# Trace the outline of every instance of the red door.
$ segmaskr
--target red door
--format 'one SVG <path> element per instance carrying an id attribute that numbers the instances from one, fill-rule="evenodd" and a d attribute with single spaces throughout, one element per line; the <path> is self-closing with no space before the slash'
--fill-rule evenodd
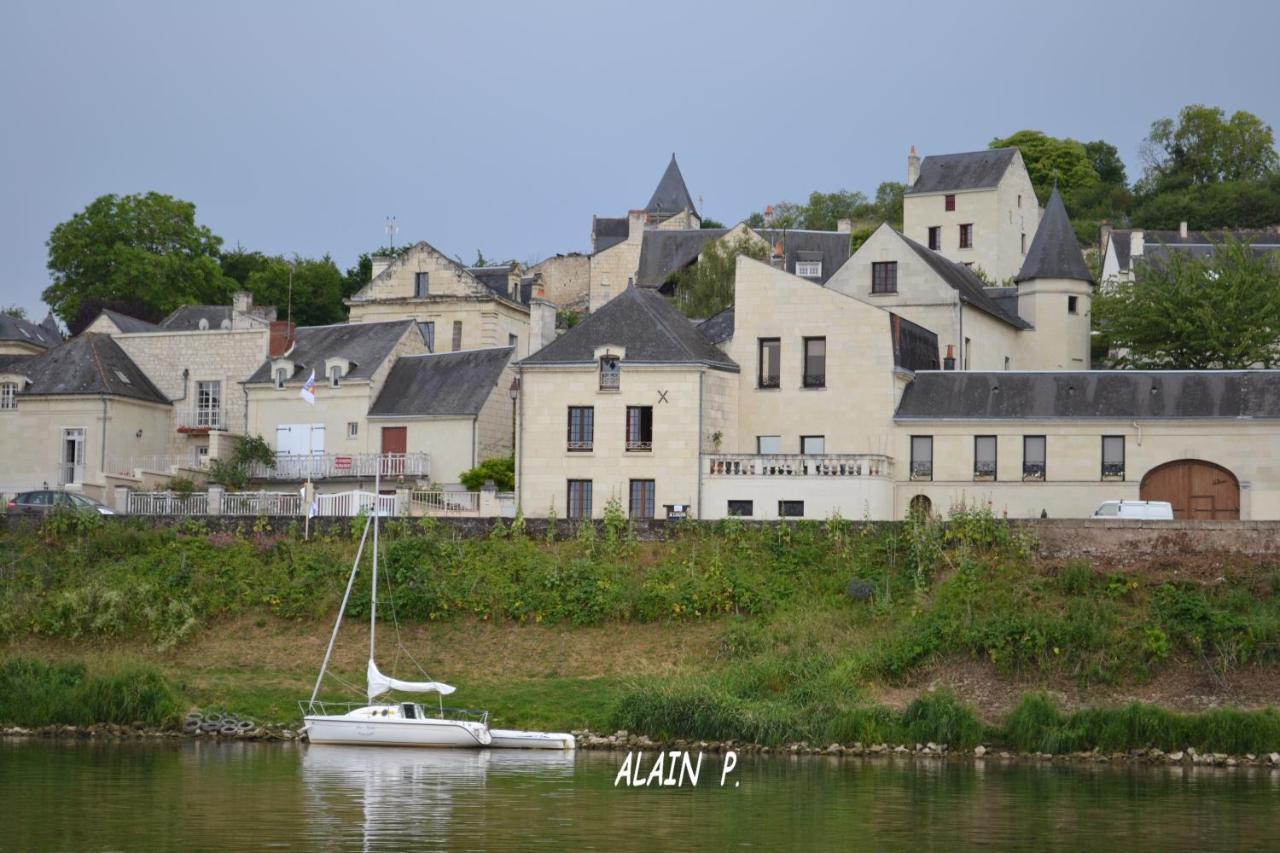
<path id="1" fill-rule="evenodd" d="M 383 476 L 403 476 L 405 469 L 405 455 L 407 451 L 407 427 L 383 427 L 381 433 L 381 472 Z"/>

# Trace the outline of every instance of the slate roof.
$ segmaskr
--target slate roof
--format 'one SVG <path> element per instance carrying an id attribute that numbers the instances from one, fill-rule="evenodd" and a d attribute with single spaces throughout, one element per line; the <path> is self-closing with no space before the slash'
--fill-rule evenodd
<path id="1" fill-rule="evenodd" d="M 772 245 L 781 240 L 784 246 L 785 271 L 795 274 L 797 261 L 821 260 L 821 275 L 817 278 L 808 280 L 825 283 L 851 256 L 851 234 L 847 232 L 793 229 L 783 230 L 762 228 L 753 230 Z"/>
<path id="2" fill-rule="evenodd" d="M 47 349 L 57 345 L 62 342 L 61 337 L 42 324 L 38 324 L 6 314 L 0 313 L 0 341 L 10 341 L 19 342 Z"/>
<path id="3" fill-rule="evenodd" d="M 436 354 L 400 357 L 394 364 L 381 391 L 368 412 L 371 417 L 404 416 L 408 417 L 477 415 L 494 389 L 514 352 L 513 346 Z"/>
<path id="4" fill-rule="evenodd" d="M 648 213 L 674 215 L 687 209 L 697 215 L 697 211 L 688 190 L 678 165 L 674 152 L 671 159 L 645 209 Z"/>
<path id="5" fill-rule="evenodd" d="M 31 357 L 19 366 L 21 371 L 31 382 L 19 396 L 71 395 L 110 395 L 166 404 L 170 402 L 108 334 L 83 334 L 45 352 Z"/>
<path id="6" fill-rule="evenodd" d="M 608 217 L 594 217 L 592 239 L 593 252 L 600 252 L 626 240 L 629 233 L 629 221 L 627 217 L 616 218 Z"/>
<path id="7" fill-rule="evenodd" d="M 1020 282 L 1032 279 L 1069 279 L 1093 283 L 1093 278 L 1085 262 L 1061 196 L 1055 186 L 1047 203 L 1043 214 L 1021 268 L 1014 281 Z"/>
<path id="8" fill-rule="evenodd" d="M 701 333 L 696 326 L 659 294 L 634 287 L 628 287 L 577 325 L 523 361 L 524 365 L 593 364 L 597 347 L 609 345 L 622 347 L 626 349 L 625 362 L 679 364 L 700 364 L 736 371 L 739 366 Z"/>
<path id="9" fill-rule="evenodd" d="M 1032 328 L 1030 324 L 1016 314 L 1011 314 L 989 293 L 981 280 L 968 268 L 958 263 L 953 262 L 904 235 L 899 235 L 916 253 L 928 265 L 950 286 L 958 292 L 961 301 L 1013 326 L 1023 330 Z"/>
<path id="10" fill-rule="evenodd" d="M 1162 258 L 1167 256 L 1169 251 L 1185 252 L 1200 259 L 1212 255 L 1218 245 L 1229 237 L 1250 244 L 1257 255 L 1280 251 L 1280 234 L 1273 230 L 1228 229 L 1205 231 L 1189 231 L 1185 238 L 1178 230 L 1126 229 L 1114 229 L 1108 238 L 1115 247 L 1118 265 L 1121 271 L 1128 271 L 1131 265 L 1132 234 L 1141 231 L 1144 236 L 1144 249 L 1143 258 Z"/>
<path id="11" fill-rule="evenodd" d="M 467 272 L 499 296 L 510 299 L 509 285 L 511 268 L 507 264 L 482 267 L 466 267 Z"/>
<path id="12" fill-rule="evenodd" d="M 24 373 L 26 363 L 37 356 L 34 354 L 0 354 L 0 374 L 5 373 L 20 374 Z"/>
<path id="13" fill-rule="evenodd" d="M 1007 315 L 1018 316 L 1018 288 L 1014 287 L 985 287 L 984 292 L 994 300 Z"/>
<path id="14" fill-rule="evenodd" d="M 665 283 L 671 274 L 695 262 L 707 242 L 723 236 L 731 229 L 712 229 L 664 230 L 658 229 L 646 230 L 643 234 L 640 257 L 635 284 L 640 287 L 659 288 Z"/>
<path id="15" fill-rule="evenodd" d="M 232 320 L 232 306 L 196 305 L 187 305 L 176 309 L 159 322 L 159 328 L 172 331 L 201 331 L 200 320 L 206 321 L 208 330 L 221 330 L 224 320 L 227 324 L 226 328 L 230 328 Z"/>
<path id="16" fill-rule="evenodd" d="M 905 194 L 917 195 L 994 187 L 999 183 L 1018 149 L 1013 147 L 954 154 L 928 156 L 922 160 L 917 181 L 905 190 Z"/>
<path id="17" fill-rule="evenodd" d="M 130 333 L 153 332 L 161 329 L 159 325 L 108 309 L 104 309 L 100 312 L 100 316 L 106 315 L 122 333 Z"/>
<path id="18" fill-rule="evenodd" d="M 317 381 L 323 381 L 324 365 L 327 358 L 344 358 L 353 364 L 343 378 L 356 379 L 368 379 L 389 356 L 406 331 L 416 326 L 412 319 L 398 321 L 374 323 L 349 323 L 324 326 L 300 327 L 296 329 L 294 348 L 284 357 L 294 363 L 295 371 L 292 379 L 305 380 L 313 368 L 316 372 Z M 272 381 L 271 359 L 266 359 L 244 384 L 268 383 Z"/>
<path id="19" fill-rule="evenodd" d="M 990 372 L 948 371 L 917 373 L 901 398 L 895 417 L 901 420 L 1102 419 L 1110 420 L 1280 418 L 1280 370 L 1210 371 L 1117 371 L 1065 372 Z"/>
<path id="20" fill-rule="evenodd" d="M 935 332 L 890 312 L 890 326 L 892 347 L 895 367 L 913 371 L 935 370 L 940 367 L 938 340 Z"/>
<path id="21" fill-rule="evenodd" d="M 735 308 L 731 305 L 716 314 L 698 323 L 697 327 L 708 340 L 715 344 L 720 344 L 732 338 L 735 326 Z"/>

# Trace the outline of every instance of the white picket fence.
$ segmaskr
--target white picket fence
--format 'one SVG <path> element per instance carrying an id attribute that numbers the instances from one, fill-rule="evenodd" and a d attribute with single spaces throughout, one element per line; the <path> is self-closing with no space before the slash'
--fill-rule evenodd
<path id="1" fill-rule="evenodd" d="M 301 495 L 296 492 L 224 492 L 214 508 L 214 514 L 237 516 L 282 515 L 300 515 L 302 511 Z M 210 514 L 209 492 L 193 492 L 185 495 L 173 492 L 134 492 L 129 493 L 127 510 L 129 514 L 183 516 Z"/>
<path id="2" fill-rule="evenodd" d="M 221 504 L 221 515 L 254 516 L 266 515 L 270 516 L 299 515 L 302 511 L 302 498 L 298 492 L 246 492 L 232 493 L 223 493 Z"/>
<path id="3" fill-rule="evenodd" d="M 439 516 L 452 515 L 479 515 L 480 492 L 438 490 L 426 491 L 418 490 L 410 493 L 411 515 Z"/>
<path id="4" fill-rule="evenodd" d="M 355 516 L 363 511 L 372 513 L 376 502 L 378 514 L 382 516 L 393 516 L 398 514 L 398 502 L 395 495 L 378 495 L 374 493 L 359 490 L 329 494 L 318 494 L 315 499 L 316 516 Z"/>
<path id="5" fill-rule="evenodd" d="M 193 492 L 186 495 L 172 492 L 129 492 L 128 510 L 129 514 L 179 516 L 208 514 L 208 492 Z"/>

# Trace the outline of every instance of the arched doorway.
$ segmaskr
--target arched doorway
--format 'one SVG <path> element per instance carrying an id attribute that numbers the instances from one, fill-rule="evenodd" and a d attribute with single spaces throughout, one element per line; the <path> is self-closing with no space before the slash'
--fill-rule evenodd
<path id="1" fill-rule="evenodd" d="M 920 520 L 931 518 L 932 510 L 932 502 L 928 496 L 921 494 L 917 494 L 910 499 L 909 506 L 909 517 Z"/>
<path id="2" fill-rule="evenodd" d="M 1152 469 L 1143 477 L 1140 488 L 1140 499 L 1166 501 L 1172 503 L 1175 519 L 1237 520 L 1240 516 L 1240 492 L 1238 480 L 1227 468 L 1205 461 L 1187 459 L 1165 463 Z"/>

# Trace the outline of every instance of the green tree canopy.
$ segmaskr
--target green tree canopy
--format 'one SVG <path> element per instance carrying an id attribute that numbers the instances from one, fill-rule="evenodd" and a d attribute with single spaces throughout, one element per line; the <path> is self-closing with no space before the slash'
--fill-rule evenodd
<path id="1" fill-rule="evenodd" d="M 1176 119 L 1162 118 L 1154 122 L 1143 147 L 1147 168 L 1143 181 L 1145 190 L 1150 192 L 1223 182 L 1263 180 L 1275 174 L 1280 167 L 1272 128 L 1252 113 L 1237 110 L 1229 119 L 1221 108 L 1201 105 L 1190 105 L 1183 108 Z"/>
<path id="2" fill-rule="evenodd" d="M 1255 254 L 1248 244 L 1228 239 L 1208 258 L 1196 258 L 1185 252 L 1172 251 L 1158 262 L 1149 260 L 1136 265 L 1134 281 L 1115 283 L 1095 301 L 1095 320 L 1102 334 L 1122 353 L 1116 364 L 1126 367 L 1170 369 L 1237 369 L 1255 366 L 1272 367 L 1280 362 L 1280 267 L 1273 256 Z"/>
<path id="3" fill-rule="evenodd" d="M 234 249 L 222 252 L 220 262 L 224 275 L 231 279 L 242 289 L 247 287 L 249 278 L 253 273 L 263 271 L 270 266 L 272 259 L 260 251 L 249 251 L 238 244 Z"/>
<path id="4" fill-rule="evenodd" d="M 26 309 L 20 305 L 13 304 L 0 308 L 0 313 L 17 319 L 26 320 L 28 315 Z"/>
<path id="5" fill-rule="evenodd" d="M 1015 147 L 1019 149 L 1037 195 L 1041 202 L 1046 201 L 1055 183 L 1065 199 L 1076 189 L 1090 189 L 1101 181 L 1085 144 L 1073 139 L 1052 137 L 1038 130 L 1020 130 L 1009 137 L 993 139 L 989 148 Z"/>
<path id="6" fill-rule="evenodd" d="M 858 227 L 873 227 L 887 221 L 895 227 L 902 227 L 904 183 L 882 182 L 877 189 L 875 199 L 870 201 L 864 193 L 842 189 L 828 193 L 813 191 L 805 204 L 783 201 L 770 205 L 771 215 L 760 212 L 752 213 L 744 223 L 753 228 L 769 227 L 785 229 L 797 228 L 834 231 L 842 219 L 849 219 Z"/>
<path id="7" fill-rule="evenodd" d="M 706 243 L 697 262 L 675 273 L 676 295 L 675 304 L 686 316 L 694 318 L 707 318 L 733 304 L 736 259 L 740 254 L 760 260 L 766 257 L 769 249 L 762 241 L 745 237 L 727 237 Z"/>
<path id="8" fill-rule="evenodd" d="M 322 259 L 307 259 L 295 256 L 292 261 L 277 257 L 268 258 L 265 266 L 249 274 L 245 286 L 253 295 L 256 304 L 276 306 L 278 318 L 283 319 L 288 315 L 290 303 L 290 275 L 292 271 L 292 319 L 298 325 L 323 325 L 345 321 L 347 314 L 343 301 L 343 275 L 327 254 Z"/>
<path id="9" fill-rule="evenodd" d="M 48 241 L 48 266 L 54 282 L 41 295 L 57 316 L 75 332 L 85 302 L 134 304 L 150 317 L 161 316 L 184 304 L 227 304 L 235 284 L 223 274 L 218 258 L 222 240 L 196 221 L 194 204 L 154 192 L 143 195 L 103 195 L 53 230 Z"/>

